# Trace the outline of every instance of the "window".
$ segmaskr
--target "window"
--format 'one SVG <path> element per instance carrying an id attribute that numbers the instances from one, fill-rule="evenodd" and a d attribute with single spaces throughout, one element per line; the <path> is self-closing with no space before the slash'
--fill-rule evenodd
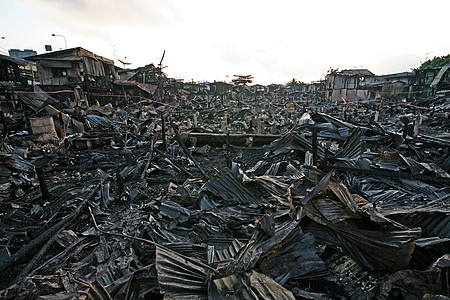
<path id="1" fill-rule="evenodd" d="M 67 69 L 65 68 L 52 68 L 52 72 L 54 77 L 67 77 Z"/>

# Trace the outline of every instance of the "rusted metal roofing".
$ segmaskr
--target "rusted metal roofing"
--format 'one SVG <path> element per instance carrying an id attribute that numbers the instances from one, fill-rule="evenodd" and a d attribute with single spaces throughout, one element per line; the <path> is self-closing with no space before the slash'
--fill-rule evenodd
<path id="1" fill-rule="evenodd" d="M 23 59 L 22 59 L 9 56 L 0 54 L 0 60 L 5 60 L 11 62 L 15 64 L 24 66 L 25 65 L 31 62 L 28 61 Z"/>
<path id="2" fill-rule="evenodd" d="M 105 62 L 103 63 L 114 65 L 114 61 L 105 57 L 96 54 L 85 49 L 81 47 L 77 47 L 73 48 L 65 49 L 63 50 L 50 52 L 38 55 L 27 57 L 28 60 L 35 61 L 51 58 L 68 58 L 72 60 L 83 57 L 88 57 L 100 61 Z"/>
<path id="3" fill-rule="evenodd" d="M 376 76 L 372 72 L 367 69 L 345 69 L 347 70 L 343 70 L 338 73 L 340 75 L 345 75 L 352 76 L 356 75 L 365 76 Z"/>

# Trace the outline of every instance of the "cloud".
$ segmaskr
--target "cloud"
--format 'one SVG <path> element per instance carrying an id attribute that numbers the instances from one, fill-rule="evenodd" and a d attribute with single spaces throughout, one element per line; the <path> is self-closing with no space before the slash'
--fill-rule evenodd
<path id="1" fill-rule="evenodd" d="M 52 0 L 19 0 L 44 12 L 57 21 L 74 25 L 82 23 L 88 23 L 92 25 L 138 25 L 143 23 L 157 26 L 172 22 L 178 15 L 176 7 L 171 0 L 164 1 L 146 0 L 129 0 L 125 1 L 121 0 L 72 0 L 68 1 Z"/>
<path id="2" fill-rule="evenodd" d="M 52 0 L 18 0 L 25 4 L 32 7 L 47 17 L 52 21 L 60 25 L 62 29 L 73 34 L 79 34 L 87 38 L 93 37 L 111 41 L 115 39 L 116 35 L 112 28 L 129 28 L 129 30 L 139 26 L 143 26 L 156 29 L 168 26 L 178 18 L 179 14 L 178 10 L 172 0 L 161 1 L 153 0 L 129 0 L 125 1 L 121 0 L 72 0 L 68 1 Z"/>

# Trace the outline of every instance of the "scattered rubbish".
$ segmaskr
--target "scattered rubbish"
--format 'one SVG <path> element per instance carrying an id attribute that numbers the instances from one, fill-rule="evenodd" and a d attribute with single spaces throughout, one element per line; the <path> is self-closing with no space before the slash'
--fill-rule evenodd
<path id="1" fill-rule="evenodd" d="M 449 68 L 439 68 L 429 86 L 412 103 L 356 99 L 361 95 L 390 94 L 395 100 L 406 83 L 380 81 L 368 70 L 346 70 L 330 74 L 329 78 L 356 78 L 362 74 L 367 77 L 366 85 L 346 90 L 349 99 L 340 100 L 341 89 L 327 89 L 327 99 L 316 85 L 300 90 L 277 85 L 249 86 L 252 76 L 236 76 L 235 83 L 184 84 L 168 77 L 162 71 L 161 64 L 117 72 L 111 61 L 80 47 L 32 57 L 40 74 L 52 75 L 53 69 L 67 68 L 74 76 L 51 87 L 25 87 L 16 81 L 11 93 L 0 87 L 0 95 L 7 93 L 12 102 L 9 112 L 2 111 L 2 136 L 0 146 L 0 296 L 5 299 L 28 298 L 53 299 L 136 299 L 140 298 L 195 299 L 434 299 L 449 297 L 448 280 L 450 241 L 450 149 L 448 92 L 442 89 Z M 29 63 L 0 56 L 18 74 Z M 19 107 L 25 111 L 12 114 Z"/>

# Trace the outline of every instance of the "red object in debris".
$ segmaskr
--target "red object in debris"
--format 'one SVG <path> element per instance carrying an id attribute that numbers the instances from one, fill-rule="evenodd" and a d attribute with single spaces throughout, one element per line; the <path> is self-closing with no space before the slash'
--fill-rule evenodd
<path id="1" fill-rule="evenodd" d="M 345 99 L 342 97 L 340 98 L 346 103 L 344 104 L 348 104 L 350 101 Z"/>

